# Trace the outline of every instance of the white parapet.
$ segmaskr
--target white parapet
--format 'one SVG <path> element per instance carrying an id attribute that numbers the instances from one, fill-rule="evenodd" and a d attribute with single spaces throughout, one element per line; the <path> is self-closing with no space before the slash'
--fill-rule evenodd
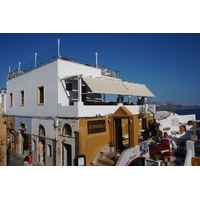
<path id="1" fill-rule="evenodd" d="M 194 145 L 194 141 L 188 141 L 190 140 L 186 141 L 186 151 L 187 151 L 185 159 L 184 166 L 191 166 L 191 161 L 192 157 L 196 156 L 195 155 Z"/>

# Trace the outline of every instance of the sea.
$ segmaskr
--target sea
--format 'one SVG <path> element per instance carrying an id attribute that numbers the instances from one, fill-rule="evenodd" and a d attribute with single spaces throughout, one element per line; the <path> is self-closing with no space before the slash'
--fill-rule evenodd
<path id="1" fill-rule="evenodd" d="M 200 109 L 179 109 L 174 112 L 180 115 L 184 115 L 195 114 L 196 116 L 196 120 L 200 120 Z"/>

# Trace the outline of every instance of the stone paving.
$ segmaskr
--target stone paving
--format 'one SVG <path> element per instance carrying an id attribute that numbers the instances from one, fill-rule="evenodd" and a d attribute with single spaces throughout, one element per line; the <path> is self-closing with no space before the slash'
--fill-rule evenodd
<path id="1" fill-rule="evenodd" d="M 23 166 L 23 156 L 15 153 L 15 152 L 10 151 L 10 156 L 8 153 L 7 162 L 7 166 Z"/>

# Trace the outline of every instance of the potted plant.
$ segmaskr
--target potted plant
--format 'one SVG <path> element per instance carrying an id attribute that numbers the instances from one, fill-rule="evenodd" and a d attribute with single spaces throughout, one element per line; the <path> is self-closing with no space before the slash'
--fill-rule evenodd
<path id="1" fill-rule="evenodd" d="M 126 144 L 124 145 L 125 149 L 126 149 L 130 148 L 130 144 Z"/>
<path id="2" fill-rule="evenodd" d="M 140 106 L 139 110 L 138 119 L 142 119 L 146 113 L 146 108 L 142 106 Z"/>
<path id="3" fill-rule="evenodd" d="M 155 149 L 157 145 L 156 144 L 155 142 L 151 141 L 149 144 L 149 149 L 151 150 Z"/>
<path id="4" fill-rule="evenodd" d="M 111 141 L 108 143 L 110 147 L 110 152 L 114 152 L 114 143 Z"/>
<path id="5" fill-rule="evenodd" d="M 168 133 L 166 132 L 164 132 L 164 138 L 168 138 Z"/>
<path id="6" fill-rule="evenodd" d="M 154 154 L 153 157 L 154 160 L 156 161 L 160 160 L 160 155 L 158 154 Z"/>

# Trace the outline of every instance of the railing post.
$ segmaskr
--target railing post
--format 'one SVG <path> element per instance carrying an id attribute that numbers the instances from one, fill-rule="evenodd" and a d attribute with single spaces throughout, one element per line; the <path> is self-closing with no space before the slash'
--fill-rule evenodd
<path id="1" fill-rule="evenodd" d="M 97 52 L 95 53 L 96 57 L 96 69 L 98 66 L 98 53 Z"/>
<path id="2" fill-rule="evenodd" d="M 37 65 L 37 53 L 35 53 L 35 68 Z"/>
<path id="3" fill-rule="evenodd" d="M 19 62 L 18 73 L 19 76 L 20 70 L 21 62 Z"/>

